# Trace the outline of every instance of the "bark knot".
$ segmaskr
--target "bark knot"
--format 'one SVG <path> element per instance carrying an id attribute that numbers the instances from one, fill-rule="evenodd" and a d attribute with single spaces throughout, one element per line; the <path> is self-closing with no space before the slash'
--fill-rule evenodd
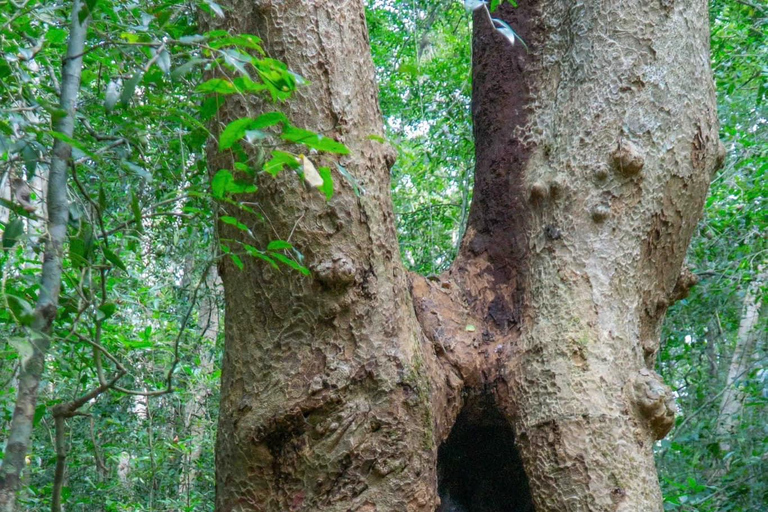
<path id="1" fill-rule="evenodd" d="M 624 176 L 629 177 L 639 174 L 644 165 L 644 158 L 637 147 L 632 143 L 623 139 L 619 144 L 617 148 L 612 154 L 613 165 L 615 170 Z"/>
<path id="2" fill-rule="evenodd" d="M 716 165 L 712 172 L 721 169 L 724 165 L 727 156 L 727 152 L 725 146 L 722 141 L 718 140 L 717 148 Z"/>
<path id="3" fill-rule="evenodd" d="M 550 192 L 549 188 L 545 182 L 541 181 L 537 181 L 532 184 L 530 191 L 530 195 L 531 201 L 535 202 L 542 201 L 548 197 Z"/>
<path id="4" fill-rule="evenodd" d="M 601 223 L 605 221 L 609 217 L 610 213 L 610 206 L 600 204 L 593 207 L 590 213 L 592 220 L 597 223 Z"/>
<path id="5" fill-rule="evenodd" d="M 688 296 L 692 287 L 698 283 L 698 278 L 688 267 L 683 267 L 674 287 L 668 298 L 668 303 L 671 304 Z"/>
<path id="6" fill-rule="evenodd" d="M 665 437 L 674 424 L 675 415 L 677 411 L 672 390 L 665 384 L 657 373 L 648 369 L 640 369 L 632 381 L 632 398 L 639 414 L 647 423 L 655 440 L 659 440 Z"/>
<path id="7" fill-rule="evenodd" d="M 346 286 L 352 283 L 355 279 L 355 267 L 351 260 L 343 254 L 337 254 L 314 265 L 312 269 L 315 276 L 322 283 L 330 286 L 335 285 Z"/>

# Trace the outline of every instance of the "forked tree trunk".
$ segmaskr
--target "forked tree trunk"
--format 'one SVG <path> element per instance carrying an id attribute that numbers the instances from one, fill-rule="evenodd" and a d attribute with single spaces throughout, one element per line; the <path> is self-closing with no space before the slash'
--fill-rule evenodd
<path id="1" fill-rule="evenodd" d="M 473 205 L 460 254 L 448 273 L 429 280 L 405 272 L 399 258 L 389 188 L 392 150 L 367 136 L 383 134 L 362 1 L 228 1 L 232 10 L 223 24 L 233 32 L 259 35 L 270 54 L 310 81 L 283 108 L 294 123 L 346 143 L 352 153 L 340 161 L 366 189 L 359 198 L 345 180 L 334 173 L 336 191 L 330 203 L 285 171 L 277 180 L 261 178 L 255 200 L 267 222 L 223 206 L 254 230 L 263 245 L 278 237 L 301 249 L 313 274 L 307 278 L 248 260 L 242 272 L 227 261 L 222 267 L 227 316 L 217 460 L 217 510 L 434 511 L 443 497 L 442 510 L 635 511 L 663 510 L 651 449 L 654 440 L 664 436 L 673 423 L 674 409 L 669 391 L 652 369 L 661 321 L 669 304 L 686 291 L 693 280 L 679 272 L 713 172 L 722 156 L 709 61 L 707 5 L 702 0 L 607 2 L 522 2 L 516 10 L 505 3 L 495 15 L 509 22 L 529 44 L 529 52 L 495 32 L 483 10 L 475 12 L 473 91 L 477 165 Z M 226 105 L 214 133 L 227 121 L 275 107 L 234 97 Z M 211 150 L 212 170 L 231 165 L 228 155 Z M 221 238 L 240 239 L 243 233 L 222 223 Z"/>

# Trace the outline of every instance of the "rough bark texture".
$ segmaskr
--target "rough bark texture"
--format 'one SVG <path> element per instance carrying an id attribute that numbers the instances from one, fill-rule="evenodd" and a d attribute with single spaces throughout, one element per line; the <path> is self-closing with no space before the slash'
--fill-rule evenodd
<path id="1" fill-rule="evenodd" d="M 537 510 L 662 510 L 651 447 L 654 440 L 664 436 L 672 425 L 674 409 L 669 392 L 651 369 L 661 321 L 669 304 L 688 284 L 684 278 L 674 294 L 682 261 L 720 153 L 714 96 L 709 65 L 706 2 L 680 1 L 664 5 L 645 2 L 594 2 L 544 1 L 514 8 L 502 7 L 502 16 L 527 39 L 531 51 L 503 48 L 482 17 L 476 18 L 474 111 L 480 176 L 484 157 L 498 177 L 487 193 L 518 189 L 515 205 L 523 203 L 521 215 L 511 216 L 499 231 L 515 230 L 513 222 L 522 217 L 525 240 L 518 245 L 524 265 L 515 265 L 517 296 L 510 316 L 520 324 L 514 355 L 505 362 L 499 381 L 499 395 L 514 426 Z M 474 240 L 487 235 L 488 225 L 472 223 L 483 214 L 472 214 L 462 257 L 475 263 L 484 253 L 493 272 L 498 266 L 489 249 L 474 257 Z M 496 142 L 497 148 L 483 154 L 484 136 Z"/>
<path id="2" fill-rule="evenodd" d="M 680 269 L 690 237 L 700 214 L 711 174 L 721 157 L 709 60 L 707 6 L 702 0 L 579 3 L 559 0 L 505 4 L 494 14 L 510 23 L 531 47 L 512 46 L 492 28 L 485 13 L 475 13 L 473 92 L 477 164 L 474 198 L 460 255 L 449 271 L 431 280 L 405 273 L 399 261 L 389 194 L 389 149 L 365 138 L 382 130 L 361 2 L 296 1 L 229 2 L 237 14 L 225 21 L 229 30 L 261 36 L 269 53 L 312 82 L 284 107 L 293 122 L 344 142 L 353 151 L 341 161 L 367 190 L 359 199 L 342 178 L 330 204 L 286 173 L 277 180 L 261 179 L 255 198 L 268 223 L 231 211 L 263 238 L 287 238 L 304 252 L 313 277 L 305 278 L 250 261 L 243 272 L 226 263 L 223 270 L 227 312 L 221 412 L 217 450 L 217 510 L 460 511 L 661 511 L 662 503 L 650 447 L 673 426 L 674 408 L 669 390 L 652 370 L 661 322 L 667 307 L 693 284 Z M 222 123 L 271 107 L 234 99 L 223 111 Z M 214 170 L 229 164 L 228 156 L 211 153 Z M 222 224 L 221 237 L 238 238 L 241 233 Z"/>
<path id="3" fill-rule="evenodd" d="M 362 2 L 289 1 L 233 2 L 228 28 L 236 33 L 252 33 L 262 38 L 269 54 L 312 82 L 299 90 L 284 108 L 293 123 L 344 142 L 352 153 L 340 161 L 366 191 L 359 199 L 341 176 L 335 174 L 336 192 L 329 204 L 317 190 L 307 190 L 293 173 L 284 172 L 276 179 L 262 178 L 254 198 L 268 222 L 230 210 L 260 236 L 257 246 L 265 247 L 271 239 L 288 240 L 302 251 L 314 277 L 303 278 L 295 272 L 267 268 L 256 260 L 247 260 L 244 272 L 227 262 L 220 268 L 225 290 L 226 309 L 221 411 L 217 444 L 217 510 L 425 510 L 434 509 L 435 444 L 425 367 L 420 351 L 420 334 L 409 299 L 405 273 L 399 259 L 388 179 L 393 150 L 367 137 L 383 134 Z M 249 105 L 235 97 L 222 111 L 228 121 L 275 105 Z M 242 233 L 220 225 L 221 238 L 238 238 Z M 212 157 L 215 169 L 226 166 L 227 154 Z"/>

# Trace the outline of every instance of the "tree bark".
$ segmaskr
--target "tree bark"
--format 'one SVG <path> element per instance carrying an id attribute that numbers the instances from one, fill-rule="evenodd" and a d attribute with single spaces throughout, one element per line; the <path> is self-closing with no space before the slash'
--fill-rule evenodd
<path id="1" fill-rule="evenodd" d="M 45 365 L 45 356 L 50 345 L 50 335 L 57 312 L 61 281 L 63 249 L 68 221 L 67 173 L 72 147 L 61 139 L 55 139 L 53 147 L 48 177 L 47 206 L 47 233 L 39 294 L 29 336 L 34 353 L 22 366 L 19 374 L 17 399 L 0 472 L 0 512 L 12 512 L 15 506 L 16 492 L 19 488 L 33 427 L 33 422 L 39 387 Z M 62 73 L 61 109 L 67 113 L 54 121 L 54 130 L 71 138 L 74 128 L 76 102 L 79 90 L 85 38 L 90 15 L 81 22 L 79 16 L 82 4 L 79 0 L 74 0 L 72 7 L 72 16 L 67 53 L 64 61 Z"/>
<path id="2" fill-rule="evenodd" d="M 435 511 L 440 510 L 661 511 L 662 503 L 651 446 L 671 428 L 675 416 L 671 392 L 652 370 L 662 318 L 669 304 L 686 293 L 694 280 L 680 269 L 714 169 L 722 160 L 710 67 L 706 3 L 697 0 L 575 3 L 564 0 L 504 4 L 494 15 L 510 23 L 529 45 L 512 45 L 492 27 L 487 14 L 476 10 L 473 49 L 473 105 L 477 162 L 473 201 L 460 253 L 450 270 L 432 280 L 406 274 L 399 260 L 389 190 L 390 149 L 367 138 L 382 133 L 362 2 L 272 1 L 228 1 L 232 14 L 222 24 L 234 33 L 252 33 L 262 38 L 267 52 L 310 81 L 282 107 L 294 123 L 345 143 L 352 152 L 339 161 L 366 189 L 359 198 L 340 176 L 330 203 L 288 174 L 259 180 L 259 191 L 252 198 L 268 221 L 222 206 L 253 230 L 263 247 L 273 238 L 288 239 L 301 250 L 313 274 L 306 278 L 247 260 L 243 272 L 227 261 L 221 266 L 227 312 L 217 459 L 217 510 Z M 272 109 L 272 105 L 232 97 L 222 109 L 214 133 L 230 120 Z M 230 154 L 217 154 L 212 144 L 209 156 L 213 171 L 232 165 Z M 221 238 L 243 239 L 242 232 L 220 222 Z"/>
<path id="3" fill-rule="evenodd" d="M 731 450 L 731 440 L 739 423 L 745 397 L 741 384 L 748 376 L 753 364 L 752 358 L 759 335 L 758 327 L 762 305 L 762 298 L 761 289 L 765 282 L 767 272 L 762 268 L 756 279 L 751 283 L 744 297 L 742 313 L 737 334 L 736 345 L 731 359 L 716 428 L 716 434 L 722 451 L 727 452 Z"/>

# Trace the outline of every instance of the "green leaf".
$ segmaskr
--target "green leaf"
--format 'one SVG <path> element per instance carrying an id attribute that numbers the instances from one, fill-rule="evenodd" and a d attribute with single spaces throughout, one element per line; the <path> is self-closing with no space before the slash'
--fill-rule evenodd
<path id="1" fill-rule="evenodd" d="M 160 68 L 161 71 L 166 74 L 170 73 L 171 65 L 171 58 L 169 53 L 167 50 L 163 50 L 158 56 L 156 61 L 156 65 Z"/>
<path id="2" fill-rule="evenodd" d="M 232 225 L 241 230 L 245 232 L 250 232 L 247 226 L 239 221 L 235 217 L 229 216 L 223 216 L 219 218 L 224 224 Z"/>
<path id="3" fill-rule="evenodd" d="M 32 345 L 28 339 L 24 337 L 18 336 L 13 336 L 8 338 L 8 342 L 18 353 L 23 367 L 25 366 L 34 353 L 34 349 Z"/>
<path id="4" fill-rule="evenodd" d="M 294 155 L 277 150 L 272 151 L 272 158 L 264 164 L 264 171 L 275 177 L 286 165 L 291 168 L 296 169 L 300 167 L 300 162 Z"/>
<path id="5" fill-rule="evenodd" d="M 33 418 L 33 426 L 37 426 L 42 418 L 44 417 L 46 410 L 47 409 L 45 404 L 40 404 L 35 408 L 35 412 Z"/>
<path id="6" fill-rule="evenodd" d="M 258 93 L 268 89 L 268 87 L 264 84 L 255 82 L 247 76 L 240 76 L 235 78 L 232 83 L 238 93 Z"/>
<path id="7" fill-rule="evenodd" d="M 3 233 L 2 242 L 2 246 L 4 250 L 9 250 L 17 243 L 19 239 L 24 233 L 24 223 L 19 217 L 8 222 Z"/>
<path id="8" fill-rule="evenodd" d="M 239 270 L 243 270 L 244 266 L 243 262 L 239 256 L 233 253 L 229 254 L 233 262 L 237 267 Z"/>
<path id="9" fill-rule="evenodd" d="M 96 1 L 92 0 L 87 0 L 85 4 L 81 6 L 81 8 L 78 14 L 78 21 L 81 26 L 84 22 L 91 14 L 92 9 L 91 4 L 95 5 Z"/>
<path id="10" fill-rule="evenodd" d="M 126 339 L 122 339 L 122 344 L 128 348 L 132 350 L 138 350 L 152 348 L 153 345 L 151 340 L 141 340 L 135 341 Z"/>
<path id="11" fill-rule="evenodd" d="M 235 162 L 234 165 L 234 169 L 248 175 L 253 176 L 254 172 L 247 164 L 240 162 Z"/>
<path id="12" fill-rule="evenodd" d="M 383 137 L 378 135 L 372 134 L 367 136 L 367 139 L 375 141 L 384 144 L 382 143 L 386 143 L 386 139 Z"/>
<path id="13" fill-rule="evenodd" d="M 257 187 L 251 183 L 235 179 L 231 172 L 225 169 L 220 169 L 214 176 L 211 182 L 212 194 L 216 199 L 224 199 L 227 194 L 252 193 L 257 191 Z"/>
<path id="14" fill-rule="evenodd" d="M 125 84 L 122 92 L 120 98 L 120 103 L 125 107 L 127 107 L 134 95 L 136 87 L 141 80 L 143 76 L 143 71 L 139 70 Z"/>
<path id="15" fill-rule="evenodd" d="M 99 0 L 85 0 L 85 2 L 91 13 L 93 12 L 96 6 L 99 2 Z"/>
<path id="16" fill-rule="evenodd" d="M 127 269 L 125 265 L 122 261 L 118 256 L 118 255 L 106 248 L 102 248 L 102 251 L 106 260 L 122 270 L 127 272 Z"/>
<path id="17" fill-rule="evenodd" d="M 356 196 L 361 196 L 359 195 L 366 193 L 362 186 L 360 186 L 357 180 L 347 171 L 345 167 L 337 163 L 336 162 L 336 167 L 339 172 L 353 187 Z"/>
<path id="18" fill-rule="evenodd" d="M 117 305 L 111 302 L 107 302 L 103 304 L 97 309 L 103 314 L 103 319 L 107 319 L 114 315 L 117 309 Z"/>
<path id="19" fill-rule="evenodd" d="M 210 40 L 213 40 L 218 38 L 225 37 L 229 36 L 229 34 L 226 30 L 218 29 L 219 30 L 214 30 L 204 33 L 204 37 Z"/>
<path id="20" fill-rule="evenodd" d="M 219 149 L 223 150 L 231 148 L 236 142 L 244 137 L 248 131 L 263 129 L 281 123 L 289 123 L 285 115 L 279 112 L 270 112 L 260 115 L 256 119 L 246 118 L 241 118 L 229 123 L 220 136 L 219 141 Z"/>
<path id="21" fill-rule="evenodd" d="M 14 319 L 21 325 L 30 325 L 34 319 L 34 308 L 28 301 L 21 297 L 7 293 L 6 293 L 5 297 Z"/>
<path id="22" fill-rule="evenodd" d="M 228 124 L 219 137 L 219 149 L 223 150 L 231 148 L 233 144 L 242 138 L 253 122 L 252 118 L 240 118 Z"/>
<path id="23" fill-rule="evenodd" d="M 246 66 L 251 63 L 252 58 L 248 55 L 233 49 L 223 50 L 224 61 L 233 69 L 245 76 L 249 76 Z"/>
<path id="24" fill-rule="evenodd" d="M 285 125 L 281 138 L 287 141 L 304 145 L 311 148 L 327 152 L 341 154 L 349 154 L 349 150 L 345 145 L 334 140 L 311 131 Z"/>
<path id="25" fill-rule="evenodd" d="M 193 70 L 197 66 L 205 63 L 206 61 L 204 59 L 196 58 L 192 58 L 180 66 L 176 67 L 171 73 L 171 79 L 178 79 L 183 77 Z"/>
<path id="26" fill-rule="evenodd" d="M 98 199 L 99 209 L 103 212 L 105 211 L 107 203 L 106 202 L 106 197 L 105 192 L 103 186 L 100 186 L 99 191 Z"/>
<path id="27" fill-rule="evenodd" d="M 39 158 L 39 154 L 37 150 L 30 144 L 26 144 L 21 152 L 25 165 L 27 172 L 28 177 L 34 176 L 37 166 L 37 162 Z"/>
<path id="28" fill-rule="evenodd" d="M 222 8 L 219 4 L 212 0 L 204 0 L 205 4 L 209 7 L 211 11 L 217 15 L 218 17 L 222 18 L 225 16 L 224 12 Z"/>
<path id="29" fill-rule="evenodd" d="M 70 238 L 69 245 L 69 256 L 74 268 L 81 268 L 89 263 L 93 252 L 94 240 L 92 229 L 90 224 L 84 223 L 81 229 L 77 236 Z"/>
<path id="30" fill-rule="evenodd" d="M 294 247 L 288 242 L 280 240 L 273 240 L 267 245 L 267 250 L 272 251 L 291 249 Z"/>
<path id="31" fill-rule="evenodd" d="M 141 208 L 139 204 L 138 198 L 132 190 L 131 195 L 131 209 L 133 214 L 136 227 L 137 231 L 143 233 L 142 213 Z"/>
<path id="32" fill-rule="evenodd" d="M 250 129 L 261 129 L 275 125 L 281 123 L 286 124 L 290 123 L 288 119 L 283 113 L 279 112 L 270 112 L 259 115 L 253 122 L 250 127 Z"/>
<path id="33" fill-rule="evenodd" d="M 323 185 L 318 189 L 325 194 L 327 200 L 331 199 L 333 195 L 333 180 L 331 174 L 331 169 L 328 167 L 321 167 L 317 169 L 319 174 L 323 180 Z"/>
<path id="34" fill-rule="evenodd" d="M 153 181 L 152 174 L 142 167 L 126 159 L 122 159 L 120 162 L 126 169 L 134 173 L 143 179 L 148 183 Z"/>
<path id="35" fill-rule="evenodd" d="M 234 47 L 238 48 L 255 50 L 262 55 L 265 55 L 261 44 L 261 39 L 256 36 L 245 34 L 230 36 L 228 35 L 214 40 L 209 43 L 209 46 L 213 48 Z"/>
<path id="36" fill-rule="evenodd" d="M 134 43 L 140 42 L 142 38 L 137 34 L 130 32 L 121 32 L 120 34 L 120 38 L 125 40 L 125 41 L 133 44 Z"/>
<path id="37" fill-rule="evenodd" d="M 305 267 L 281 254 L 276 252 L 271 252 L 270 256 L 280 262 L 298 271 L 304 275 L 310 275 L 310 271 Z"/>
<path id="38" fill-rule="evenodd" d="M 67 31 L 63 29 L 59 28 L 49 28 L 45 35 L 45 41 L 51 45 L 57 45 L 61 44 L 65 42 L 67 38 Z"/>
<path id="39" fill-rule="evenodd" d="M 237 90 L 234 85 L 228 80 L 217 78 L 213 78 L 201 84 L 196 88 L 196 92 L 203 93 L 234 94 Z"/>
<path id="40" fill-rule="evenodd" d="M 263 252 L 252 246 L 247 244 L 242 244 L 246 251 L 249 255 L 260 259 L 269 263 L 272 267 L 277 269 L 278 267 L 275 261 Z"/>

